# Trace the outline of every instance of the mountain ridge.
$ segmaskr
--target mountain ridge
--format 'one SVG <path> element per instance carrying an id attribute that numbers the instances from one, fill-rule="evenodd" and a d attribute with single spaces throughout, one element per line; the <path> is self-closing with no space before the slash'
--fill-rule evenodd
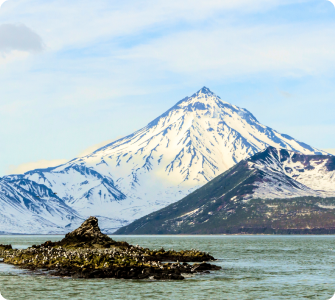
<path id="1" fill-rule="evenodd" d="M 183 199 L 160 210 L 147 215 L 119 229 L 115 234 L 204 234 L 229 233 L 335 233 L 335 181 L 334 156 L 310 156 L 270 147 L 264 151 L 242 161 Z M 305 166 L 306 173 L 317 172 L 324 175 L 325 167 L 333 180 L 329 185 L 328 191 L 317 191 L 299 182 L 297 177 L 286 169 L 288 165 L 301 171 L 301 165 L 295 163 L 302 160 L 311 162 Z M 319 168 L 311 168 L 312 163 L 317 161 Z M 305 181 L 307 174 L 300 181 Z M 324 176 L 324 180 L 328 181 L 328 177 Z M 292 163 L 289 159 L 295 158 Z"/>
<path id="2" fill-rule="evenodd" d="M 52 191 L 44 185 L 40 185 L 35 182 L 25 179 L 12 180 L 0 179 L 0 232 L 5 233 L 25 233 L 29 232 L 50 233 L 63 233 L 65 228 L 71 229 L 77 226 L 83 220 L 81 216 L 61 199 L 55 195 Z"/>

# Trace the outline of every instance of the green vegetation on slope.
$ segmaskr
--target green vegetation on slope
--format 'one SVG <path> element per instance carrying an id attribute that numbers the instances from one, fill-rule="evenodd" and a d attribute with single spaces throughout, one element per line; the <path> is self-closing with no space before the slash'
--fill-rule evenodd
<path id="1" fill-rule="evenodd" d="M 198 222 L 202 223 L 206 221 L 210 213 L 214 211 L 221 213 L 225 211 L 229 208 L 231 203 L 230 199 L 237 195 L 242 196 L 251 193 L 254 187 L 253 184 L 257 178 L 261 176 L 260 171 L 252 170 L 247 169 L 246 161 L 237 165 L 226 172 L 220 175 L 210 182 L 181 200 L 166 207 L 156 212 L 150 214 L 118 230 L 115 234 L 145 234 L 182 233 L 188 233 L 193 230 L 194 226 L 190 226 L 189 230 L 184 232 L 185 228 L 172 230 L 167 228 L 174 225 L 168 225 L 169 222 L 175 223 L 178 218 L 193 211 L 199 210 L 196 214 Z"/>
<path id="2" fill-rule="evenodd" d="M 201 234 L 266 233 L 280 233 L 287 234 L 296 233 L 300 234 L 315 233 L 335 233 L 335 198 L 303 197 L 284 199 L 250 199 L 255 189 L 261 184 L 265 183 L 270 185 L 282 181 L 294 188 L 299 189 L 298 183 L 283 173 L 278 177 L 271 178 L 276 171 L 270 172 L 262 168 L 256 168 L 253 163 L 258 163 L 262 166 L 271 161 L 271 157 L 278 155 L 275 148 L 270 147 L 264 151 L 256 154 L 250 158 L 241 162 L 183 199 L 164 208 L 141 218 L 117 231 L 116 234 Z M 296 156 L 294 160 L 311 159 L 304 156 Z M 286 153 L 284 149 L 281 157 L 284 157 Z M 333 168 L 331 163 L 328 168 Z"/>
<path id="3" fill-rule="evenodd" d="M 225 234 L 248 233 L 253 234 L 257 233 L 274 234 L 331 234 L 335 233 L 335 198 L 300 197 L 291 199 L 272 199 L 268 200 L 260 199 L 253 199 L 245 203 L 240 201 L 227 203 L 223 209 L 215 209 L 217 206 L 214 201 L 209 201 L 204 210 L 197 214 L 197 211 L 186 215 L 171 206 L 166 208 L 166 212 L 169 217 L 162 218 L 156 213 L 150 215 L 136 221 L 128 226 L 120 229 L 117 233 L 122 234 Z M 159 211 L 162 216 L 164 211 Z"/>

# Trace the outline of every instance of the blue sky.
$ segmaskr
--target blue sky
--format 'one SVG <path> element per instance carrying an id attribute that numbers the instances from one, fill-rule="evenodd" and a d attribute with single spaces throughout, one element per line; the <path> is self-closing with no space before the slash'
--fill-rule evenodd
<path id="1" fill-rule="evenodd" d="M 248 109 L 264 124 L 321 149 L 335 149 L 335 7 L 328 0 L 206 0 L 149 0 L 79 0 L 68 1 L 8 0 L 0 7 L 0 134 L 1 138 L 0 157 L 0 175 L 63 162 L 79 155 L 86 149 L 93 150 L 96 146 L 139 129 L 183 98 L 206 86 L 226 101 Z"/>

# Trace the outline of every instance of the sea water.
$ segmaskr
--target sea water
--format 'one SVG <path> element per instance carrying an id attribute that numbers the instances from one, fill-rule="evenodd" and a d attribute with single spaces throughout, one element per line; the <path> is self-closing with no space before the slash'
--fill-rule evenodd
<path id="1" fill-rule="evenodd" d="M 124 240 L 131 244 L 135 244 L 154 249 L 164 248 L 177 250 L 194 248 L 208 252 L 218 259 L 215 263 L 223 268 L 219 271 L 213 271 L 209 274 L 191 276 L 182 281 L 129 280 L 119 279 L 94 279 L 90 280 L 52 277 L 45 274 L 36 273 L 0 263 L 0 292 L 6 300 L 49 299 L 76 299 L 80 300 L 111 299 L 230 299 L 234 300 L 251 299 L 330 299 L 335 291 L 335 236 L 110 236 L 116 240 Z M 55 241 L 60 240 L 63 236 L 0 236 L 0 244 L 11 244 L 17 248 L 24 248 L 50 240 Z"/>

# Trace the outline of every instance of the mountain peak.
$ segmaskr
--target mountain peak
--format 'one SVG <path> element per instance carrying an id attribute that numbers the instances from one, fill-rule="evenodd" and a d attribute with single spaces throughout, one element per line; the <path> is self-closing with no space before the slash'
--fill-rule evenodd
<path id="1" fill-rule="evenodd" d="M 204 94 L 213 94 L 213 92 L 208 88 L 204 86 L 204 87 L 197 92 L 200 93 L 200 92 Z"/>
<path id="2" fill-rule="evenodd" d="M 211 96 L 215 96 L 215 94 L 208 88 L 204 86 L 203 88 L 202 88 L 197 92 L 192 95 L 191 98 L 200 96 L 201 94 Z"/>
<path id="3" fill-rule="evenodd" d="M 152 121 L 146 126 L 149 128 L 155 126 L 161 121 L 165 118 L 169 118 L 170 114 L 174 112 L 182 110 L 191 112 L 194 111 L 204 110 L 207 109 L 207 104 L 210 102 L 212 106 L 217 106 L 219 101 L 220 102 L 231 105 L 227 102 L 223 101 L 208 88 L 204 86 L 200 90 L 189 97 L 188 96 L 184 98 L 178 102 L 172 107 L 164 113 Z"/>

